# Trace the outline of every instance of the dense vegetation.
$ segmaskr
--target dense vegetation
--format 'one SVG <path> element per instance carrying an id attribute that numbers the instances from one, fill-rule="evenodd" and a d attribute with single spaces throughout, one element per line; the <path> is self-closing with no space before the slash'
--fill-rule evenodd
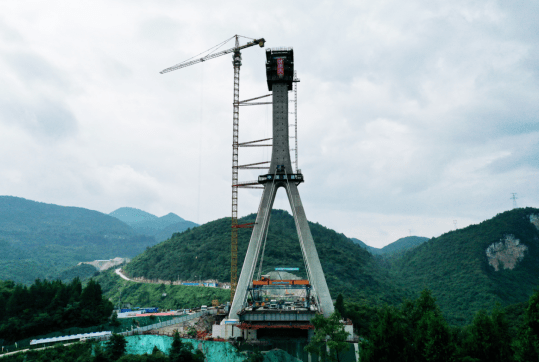
<path id="1" fill-rule="evenodd" d="M 385 305 L 369 309 L 354 303 L 343 303 L 343 307 L 339 308 L 345 318 L 350 318 L 361 327 L 359 334 L 363 336 L 360 351 L 360 360 L 367 362 L 400 361 L 436 362 L 453 361 L 500 362 L 520 362 L 537 361 L 539 357 L 539 291 L 534 293 L 523 306 L 522 315 L 517 324 L 509 322 L 515 316 L 508 313 L 507 307 L 504 311 L 500 306 L 496 306 L 489 312 L 481 310 L 476 313 L 470 324 L 463 327 L 450 327 L 430 291 L 425 288 L 418 299 L 405 301 L 398 307 Z"/>
<path id="2" fill-rule="evenodd" d="M 447 233 L 437 238 L 432 239 L 407 252 L 400 258 L 394 261 L 391 270 L 394 279 L 403 285 L 413 289 L 417 292 L 424 288 L 431 289 L 449 323 L 453 325 L 463 325 L 471 322 L 476 312 L 483 309 L 492 309 L 497 302 L 504 306 L 526 301 L 538 285 L 537 278 L 539 271 L 539 229 L 530 222 L 530 215 L 539 214 L 539 209 L 526 208 L 508 211 L 482 223 Z M 486 250 L 490 245 L 498 242 L 508 235 L 514 235 L 527 250 L 523 259 L 512 270 L 501 268 L 497 272 L 488 262 Z"/>
<path id="3" fill-rule="evenodd" d="M 111 216 L 87 209 L 46 204 L 9 196 L 0 196 L 0 267 L 0 280 L 12 280 L 18 283 L 30 284 L 37 278 L 55 278 L 61 271 L 73 266 L 82 261 L 91 261 L 97 259 L 107 259 L 117 257 L 132 257 L 140 253 L 147 247 L 156 243 L 154 238 L 137 234 L 130 226 Z"/>
<path id="4" fill-rule="evenodd" d="M 56 278 L 66 283 L 70 283 L 73 279 L 78 278 L 83 282 L 86 280 L 99 275 L 99 270 L 92 265 L 86 264 L 81 264 L 65 270 L 58 274 Z"/>
<path id="5" fill-rule="evenodd" d="M 216 279 L 223 281 L 230 281 L 230 218 L 223 218 L 174 235 L 171 239 L 153 247 L 135 258 L 124 268 L 131 277 L 143 276 L 149 279 L 178 280 Z M 310 223 L 310 227 L 330 290 L 334 295 L 340 293 L 355 300 L 396 303 L 407 294 L 394 286 L 388 274 L 367 251 L 352 242 L 345 236 L 318 224 Z M 304 265 L 293 217 L 285 211 L 273 209 L 263 260 L 262 274 L 270 271 L 277 267 L 299 267 L 301 276 L 305 277 Z M 241 269 L 252 229 L 240 229 L 238 239 L 238 268 Z M 241 219 L 241 223 L 254 222 L 255 214 Z"/>
<path id="6" fill-rule="evenodd" d="M 10 342 L 37 335 L 44 334 L 57 330 L 72 327 L 85 327 L 101 324 L 109 318 L 113 309 L 112 303 L 102 297 L 101 285 L 92 280 L 83 288 L 79 279 L 74 279 L 70 284 L 65 284 L 60 281 L 50 282 L 46 280 L 42 281 L 38 279 L 29 287 L 11 282 L 0 282 L 0 339 Z"/>
<path id="7" fill-rule="evenodd" d="M 205 287 L 182 286 L 176 285 L 154 284 L 137 283 L 126 281 L 122 279 L 112 271 L 108 271 L 103 273 L 94 279 L 99 282 L 103 289 L 103 293 L 117 305 L 121 299 L 121 305 L 129 304 L 135 307 L 156 307 L 168 309 L 193 308 L 202 305 L 211 305 L 213 300 L 217 300 L 222 303 L 230 300 L 230 291 L 225 289 Z"/>

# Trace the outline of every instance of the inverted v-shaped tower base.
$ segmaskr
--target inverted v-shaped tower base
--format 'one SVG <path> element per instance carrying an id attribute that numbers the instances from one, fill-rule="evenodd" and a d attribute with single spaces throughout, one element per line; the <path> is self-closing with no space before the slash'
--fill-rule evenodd
<path id="1" fill-rule="evenodd" d="M 249 287 L 251 286 L 263 243 L 267 235 L 271 212 L 277 191 L 281 187 L 285 187 L 294 218 L 308 278 L 313 288 L 313 295 L 321 312 L 327 317 L 334 311 L 334 307 L 311 233 L 297 186 L 303 179 L 301 174 L 292 173 L 289 149 L 288 102 L 288 92 L 291 88 L 293 73 L 293 54 L 291 49 L 281 50 L 268 50 L 266 54 L 268 60 L 266 64 L 269 88 L 273 91 L 273 137 L 272 156 L 269 173 L 259 177 L 259 182 L 264 184 L 264 189 L 256 220 L 229 315 L 229 319 L 238 319 L 238 314 L 245 304 Z"/>

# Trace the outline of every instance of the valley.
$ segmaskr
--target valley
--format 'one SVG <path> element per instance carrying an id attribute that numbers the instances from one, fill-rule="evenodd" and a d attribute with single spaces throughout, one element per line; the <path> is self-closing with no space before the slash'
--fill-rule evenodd
<path id="1" fill-rule="evenodd" d="M 179 288 L 182 292 L 166 292 L 178 296 L 176 303 L 157 298 L 159 285 L 125 287 L 132 283 L 121 279 L 111 270 L 100 272 L 100 268 L 120 265 L 126 277 L 168 281 L 213 280 L 226 284 L 229 280 L 229 259 L 230 219 L 224 218 L 198 226 L 170 213 L 160 218 L 138 209 L 121 208 L 108 215 L 89 210 L 49 205 L 12 197 L 0 197 L 4 217 L 0 225 L 0 242 L 3 246 L 0 279 L 28 283 L 37 278 L 60 279 L 69 283 L 75 276 L 85 281 L 92 277 L 103 282 L 104 293 L 110 298 L 116 298 L 121 288 L 135 302 L 154 302 L 158 307 L 169 308 L 196 304 L 197 294 L 206 304 L 211 297 L 228 302 L 229 296 L 224 290 L 187 292 L 190 287 Z M 497 303 L 506 306 L 525 301 L 537 286 L 539 250 L 538 209 L 526 208 L 507 211 L 479 224 L 446 233 L 437 238 L 405 237 L 381 249 L 375 250 L 358 240 L 350 238 L 317 224 L 310 224 L 331 293 L 335 296 L 342 294 L 347 301 L 377 305 L 398 305 L 426 288 L 431 290 L 447 320 L 453 325 L 465 325 L 481 309 L 491 309 Z M 306 278 L 293 219 L 287 211 L 274 210 L 260 273 L 265 274 L 279 267 L 299 267 L 298 277 Z M 134 229 L 163 230 L 182 222 L 186 228 L 176 227 L 167 240 L 158 243 L 154 236 L 136 234 Z M 239 231 L 239 269 L 250 237 L 249 228 Z M 242 218 L 241 223 L 254 222 L 255 214 Z M 34 234 L 39 232 L 40 238 L 37 243 Z M 102 260 L 117 257 L 129 259 Z"/>

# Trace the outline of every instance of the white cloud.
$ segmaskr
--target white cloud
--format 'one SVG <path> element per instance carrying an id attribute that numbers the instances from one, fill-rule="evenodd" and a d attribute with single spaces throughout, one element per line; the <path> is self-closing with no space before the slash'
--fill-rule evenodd
<path id="1" fill-rule="evenodd" d="M 133 206 L 161 215 L 172 211 L 192 221 L 204 222 L 230 215 L 232 71 L 230 55 L 161 76 L 159 71 L 194 55 L 237 33 L 254 37 L 265 36 L 268 46 L 293 46 L 299 78 L 299 163 L 307 179 L 301 190 L 309 218 L 378 247 L 412 232 L 430 237 L 452 229 L 454 219 L 461 220 L 458 227 L 487 218 L 511 207 L 510 192 L 518 192 L 520 206 L 537 206 L 539 199 L 536 183 L 539 131 L 538 43 L 534 2 L 528 1 L 513 5 L 486 0 L 443 3 L 426 1 L 328 2 L 234 3 L 211 2 L 205 3 L 114 1 L 70 2 L 61 0 L 43 3 L 30 1 L 0 3 L 0 140 L 2 193 L 61 204 L 86 207 L 108 212 L 122 206 Z M 244 50 L 240 90 L 242 99 L 266 94 L 263 48 Z M 267 138 L 271 130 L 267 107 L 240 110 L 240 140 Z M 259 200 L 258 191 L 240 191 L 240 214 L 256 212 Z M 241 151 L 240 164 L 270 159 L 268 150 Z M 245 172 L 241 179 L 255 179 L 257 172 Z M 277 199 L 277 206 L 286 207 L 284 198 Z"/>

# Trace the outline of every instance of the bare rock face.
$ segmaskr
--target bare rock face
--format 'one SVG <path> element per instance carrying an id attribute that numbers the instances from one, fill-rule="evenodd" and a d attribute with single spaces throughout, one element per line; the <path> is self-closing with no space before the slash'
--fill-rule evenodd
<path id="1" fill-rule="evenodd" d="M 486 254 L 490 265 L 494 267 L 495 271 L 499 271 L 501 267 L 512 270 L 524 257 L 525 253 L 528 249 L 527 245 L 520 244 L 520 240 L 515 238 L 514 235 L 507 235 L 499 242 L 491 244 L 486 250 Z"/>
<path id="2" fill-rule="evenodd" d="M 531 214 L 530 217 L 530 221 L 539 231 L 539 215 L 535 214 Z"/>

